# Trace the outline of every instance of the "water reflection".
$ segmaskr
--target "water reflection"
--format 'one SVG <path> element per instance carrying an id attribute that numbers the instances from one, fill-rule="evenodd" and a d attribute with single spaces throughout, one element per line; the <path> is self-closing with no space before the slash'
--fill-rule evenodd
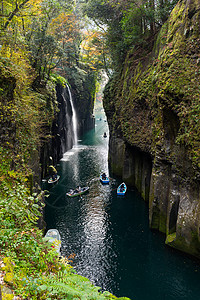
<path id="1" fill-rule="evenodd" d="M 83 227 L 84 235 L 84 240 L 81 247 L 81 259 L 75 267 L 82 272 L 96 284 L 100 284 L 104 289 L 108 289 L 111 287 L 107 284 L 113 279 L 109 276 L 113 271 L 110 270 L 109 257 L 114 255 L 112 245 L 113 243 L 112 236 L 109 231 L 109 217 L 106 211 L 107 204 L 105 203 L 109 202 L 109 198 L 108 194 L 103 194 L 98 190 L 101 188 L 98 184 L 94 184 L 91 189 L 90 197 L 83 203 L 81 211 L 81 222 Z M 110 246 L 107 248 L 109 242 Z M 102 286 L 102 281 L 104 284 Z"/>

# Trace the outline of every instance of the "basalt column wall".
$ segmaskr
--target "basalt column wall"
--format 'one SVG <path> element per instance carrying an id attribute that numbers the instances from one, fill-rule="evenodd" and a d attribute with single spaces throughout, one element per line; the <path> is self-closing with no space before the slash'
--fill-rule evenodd
<path id="1" fill-rule="evenodd" d="M 199 103 L 200 95 L 199 83 L 200 79 L 200 60 L 199 56 L 200 50 L 200 2 L 193 0 L 184 0 L 178 2 L 168 19 L 152 42 L 145 45 L 138 45 L 130 49 L 124 61 L 109 81 L 104 92 L 104 105 L 109 125 L 110 136 L 109 161 L 112 172 L 121 177 L 130 185 L 134 185 L 149 204 L 149 223 L 151 228 L 159 230 L 166 235 L 166 244 L 200 258 L 200 143 L 199 139 L 200 133 L 199 119 L 200 113 L 200 107 Z"/>
<path id="2" fill-rule="evenodd" d="M 135 147 L 133 147 L 126 143 L 122 138 L 116 137 L 111 135 L 109 142 L 109 164 L 112 172 L 118 176 L 119 176 L 129 185 L 135 186 L 141 194 L 144 200 L 148 201 L 149 197 L 150 186 L 152 167 L 152 162 L 151 158 L 149 154 L 141 151 Z"/>

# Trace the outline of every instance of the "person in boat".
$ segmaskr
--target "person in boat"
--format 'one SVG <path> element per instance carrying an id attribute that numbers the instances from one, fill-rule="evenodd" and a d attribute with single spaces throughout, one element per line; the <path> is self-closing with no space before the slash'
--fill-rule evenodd
<path id="1" fill-rule="evenodd" d="M 52 165 L 50 165 L 49 168 L 49 173 L 52 178 L 52 180 L 56 180 L 57 178 L 57 172 L 56 168 Z"/>
<path id="2" fill-rule="evenodd" d="M 122 184 L 120 188 L 120 191 L 123 192 L 125 188 L 124 184 Z"/>
<path id="3" fill-rule="evenodd" d="M 106 174 L 104 172 L 102 175 L 102 179 L 105 180 L 106 178 Z"/>
<path id="4" fill-rule="evenodd" d="M 81 187 L 79 186 L 78 185 L 74 191 L 74 193 L 79 193 L 81 191 Z"/>

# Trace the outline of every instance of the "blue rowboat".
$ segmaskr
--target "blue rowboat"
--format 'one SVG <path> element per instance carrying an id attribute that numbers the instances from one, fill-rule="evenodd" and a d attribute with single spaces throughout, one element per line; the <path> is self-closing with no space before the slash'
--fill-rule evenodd
<path id="1" fill-rule="evenodd" d="M 109 184 L 109 179 L 106 175 L 105 177 L 101 175 L 100 176 L 100 180 L 102 184 Z"/>
<path id="2" fill-rule="evenodd" d="M 117 195 L 125 195 L 126 191 L 127 191 L 127 187 L 125 183 L 124 182 L 120 184 L 117 189 Z"/>

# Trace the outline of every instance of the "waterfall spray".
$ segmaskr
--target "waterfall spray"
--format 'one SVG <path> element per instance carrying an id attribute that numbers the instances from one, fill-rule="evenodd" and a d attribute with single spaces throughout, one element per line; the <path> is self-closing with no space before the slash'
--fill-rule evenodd
<path id="1" fill-rule="evenodd" d="M 68 90 L 70 101 L 71 106 L 72 110 L 72 118 L 73 134 L 74 136 L 73 141 L 73 145 L 77 145 L 78 138 L 77 137 L 77 120 L 76 113 L 73 103 L 72 95 L 69 87 L 67 83 L 66 86 Z"/>

